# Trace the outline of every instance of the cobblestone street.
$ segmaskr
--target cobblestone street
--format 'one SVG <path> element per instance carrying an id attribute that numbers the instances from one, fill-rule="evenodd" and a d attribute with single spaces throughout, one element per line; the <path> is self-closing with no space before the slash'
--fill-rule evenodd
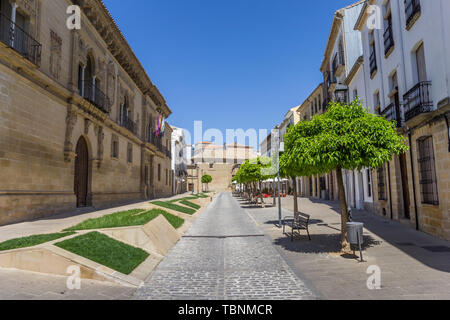
<path id="1" fill-rule="evenodd" d="M 317 299 L 317 295 L 289 266 L 270 241 L 255 224 L 230 193 L 222 193 L 215 199 L 211 205 L 194 224 L 190 230 L 171 251 L 146 282 L 135 294 L 134 299 L 175 299 L 204 300 L 227 299 L 232 300 L 245 299 Z"/>

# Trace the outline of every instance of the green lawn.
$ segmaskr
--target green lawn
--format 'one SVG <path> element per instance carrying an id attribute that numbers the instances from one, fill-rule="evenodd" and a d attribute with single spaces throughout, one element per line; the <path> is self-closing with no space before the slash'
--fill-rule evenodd
<path id="1" fill-rule="evenodd" d="M 15 249 L 31 247 L 48 242 L 65 237 L 75 234 L 75 232 L 65 232 L 63 233 L 47 234 L 30 236 L 21 238 L 13 239 L 0 243 L 0 251 L 12 250 Z"/>
<path id="2" fill-rule="evenodd" d="M 162 211 L 163 212 L 162 214 L 175 229 L 177 229 L 181 227 L 184 224 L 185 220 L 179 217 L 169 213 Z"/>
<path id="3" fill-rule="evenodd" d="M 200 205 L 193 203 L 187 200 L 183 200 L 179 202 L 179 203 L 192 208 L 196 210 L 200 209 L 201 207 Z"/>
<path id="4" fill-rule="evenodd" d="M 149 254 L 143 250 L 112 239 L 105 235 L 97 232 L 93 232 L 54 244 L 57 246 L 65 250 L 86 258 L 120 272 L 124 274 L 128 275 L 137 267 L 146 260 Z"/>
<path id="5" fill-rule="evenodd" d="M 144 225 L 151 221 L 161 214 L 177 229 L 184 223 L 184 220 L 178 217 L 171 215 L 164 210 L 156 209 L 148 211 L 141 209 L 137 209 L 133 210 L 125 211 L 104 216 L 99 218 L 89 219 L 77 225 L 66 230 L 66 231 L 87 230 L 100 229 L 124 227 L 137 226 Z"/>
<path id="6" fill-rule="evenodd" d="M 187 214 L 192 215 L 196 213 L 196 210 L 189 208 L 177 205 L 173 203 L 169 202 L 157 201 L 151 202 L 151 203 L 158 206 L 176 211 Z"/>

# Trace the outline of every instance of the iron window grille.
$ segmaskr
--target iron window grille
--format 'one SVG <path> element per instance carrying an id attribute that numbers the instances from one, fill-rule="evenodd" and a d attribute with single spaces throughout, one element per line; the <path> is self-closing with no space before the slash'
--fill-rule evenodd
<path id="1" fill-rule="evenodd" d="M 437 177 L 435 163 L 435 159 L 433 145 L 433 137 L 431 136 L 421 138 L 417 142 L 418 148 L 418 152 L 419 174 L 421 190 L 422 202 L 424 204 L 439 205 L 438 189 L 437 184 Z"/>
<path id="2" fill-rule="evenodd" d="M 388 24 L 384 33 L 384 39 L 385 55 L 387 55 L 390 49 L 394 46 L 394 42 L 393 35 L 391 18 L 389 18 Z"/>
<path id="3" fill-rule="evenodd" d="M 404 0 L 405 7 L 406 23 L 407 26 L 414 20 L 415 16 L 421 12 L 421 9 L 420 0 Z"/>
<path id="4" fill-rule="evenodd" d="M 386 178 L 384 165 L 378 169 L 378 199 L 381 200 L 385 201 L 387 200 L 386 183 Z"/>

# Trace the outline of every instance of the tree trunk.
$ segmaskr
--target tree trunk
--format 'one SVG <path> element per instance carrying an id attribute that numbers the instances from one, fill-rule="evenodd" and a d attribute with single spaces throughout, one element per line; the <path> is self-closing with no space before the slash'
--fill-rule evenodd
<path id="1" fill-rule="evenodd" d="M 260 188 L 260 196 L 262 208 L 265 208 L 265 204 L 262 191 L 262 184 L 260 180 L 259 184 Z"/>
<path id="2" fill-rule="evenodd" d="M 346 252 L 350 251 L 350 245 L 347 241 L 347 225 L 348 219 L 347 204 L 345 190 L 343 181 L 342 170 L 343 169 L 339 168 L 335 171 L 337 171 L 337 180 L 339 193 L 339 197 L 341 210 L 341 240 L 342 252 Z"/>
<path id="3" fill-rule="evenodd" d="M 295 177 L 293 179 L 293 188 L 294 204 L 294 215 L 297 216 L 298 212 L 298 207 L 297 190 L 297 181 Z"/>

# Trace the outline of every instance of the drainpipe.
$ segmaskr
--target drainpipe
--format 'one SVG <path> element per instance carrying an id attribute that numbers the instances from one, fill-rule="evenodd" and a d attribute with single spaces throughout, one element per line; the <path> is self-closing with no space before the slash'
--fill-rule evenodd
<path id="1" fill-rule="evenodd" d="M 448 149 L 450 153 L 450 134 L 449 119 L 449 115 L 448 113 L 444 115 L 446 121 L 448 134 Z"/>
<path id="2" fill-rule="evenodd" d="M 390 217 L 392 221 L 393 219 L 393 212 L 392 195 L 391 177 L 390 163 L 389 162 L 387 163 L 388 169 L 388 175 L 389 189 L 389 193 L 390 211 Z"/>
<path id="3" fill-rule="evenodd" d="M 408 130 L 408 134 L 410 150 L 411 166 L 412 175 L 413 191 L 414 204 L 415 212 L 416 226 L 416 230 L 420 231 L 418 212 L 417 206 L 416 187 L 415 182 L 414 165 L 412 147 L 412 135 L 410 130 Z"/>
<path id="4" fill-rule="evenodd" d="M 11 26 L 12 36 L 10 40 L 11 40 L 11 47 L 14 47 L 15 33 L 16 11 L 17 13 L 18 4 L 15 2 L 11 4 Z"/>

